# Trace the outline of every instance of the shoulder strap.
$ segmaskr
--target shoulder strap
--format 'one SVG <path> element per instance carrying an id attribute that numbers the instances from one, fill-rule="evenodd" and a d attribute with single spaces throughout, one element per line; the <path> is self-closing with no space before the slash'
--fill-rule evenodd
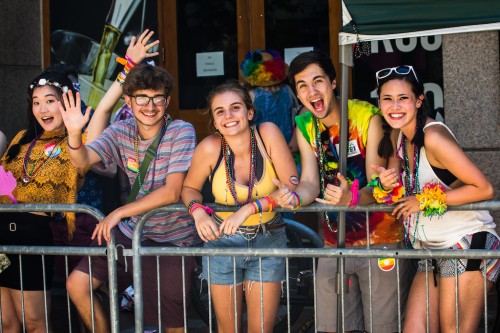
<path id="1" fill-rule="evenodd" d="M 143 161 L 140 166 L 138 176 L 140 175 L 140 182 L 138 180 L 139 177 L 137 177 L 132 187 L 129 195 L 127 199 L 127 204 L 135 200 L 138 193 L 140 183 L 144 183 L 144 179 L 151 161 L 155 158 L 157 154 L 157 150 L 159 142 L 163 135 L 166 131 L 166 128 L 164 132 L 162 129 L 153 142 L 148 148 L 145 154 Z M 166 126 L 168 126 L 168 122 Z"/>
<path id="2" fill-rule="evenodd" d="M 439 125 L 445 128 L 454 138 L 457 142 L 459 142 L 458 141 L 454 134 L 448 126 L 441 122 L 437 121 L 433 121 L 424 126 L 423 130 L 425 133 L 425 129 L 431 126 L 438 125 Z"/>

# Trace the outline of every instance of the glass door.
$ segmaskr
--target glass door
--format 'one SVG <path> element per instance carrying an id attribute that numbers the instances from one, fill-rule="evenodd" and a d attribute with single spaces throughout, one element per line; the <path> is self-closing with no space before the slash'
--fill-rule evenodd
<path id="1" fill-rule="evenodd" d="M 199 140 L 208 135 L 208 124 L 209 116 L 206 112 L 206 97 L 212 88 L 228 79 L 239 79 L 239 66 L 248 51 L 259 49 L 276 49 L 288 60 L 286 54 L 292 55 L 300 49 L 319 49 L 331 54 L 335 63 L 338 58 L 337 40 L 330 37 L 337 35 L 340 27 L 340 4 L 333 0 L 166 0 L 158 1 L 159 21 L 159 30 L 162 48 L 161 64 L 174 76 L 177 84 L 169 111 L 176 118 L 184 119 L 195 126 Z"/>

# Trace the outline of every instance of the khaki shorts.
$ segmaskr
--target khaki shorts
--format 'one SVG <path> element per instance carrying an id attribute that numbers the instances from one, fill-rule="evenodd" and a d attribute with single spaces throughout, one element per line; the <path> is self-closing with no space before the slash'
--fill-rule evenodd
<path id="1" fill-rule="evenodd" d="M 381 269 L 377 258 L 366 259 L 362 258 L 347 258 L 345 262 L 345 271 L 349 279 L 349 290 L 344 299 L 344 327 L 346 331 L 354 331 L 354 330 L 386 333 L 400 331 L 398 323 L 398 308 L 400 307 L 401 322 L 403 317 L 405 304 L 412 277 L 409 260 L 399 260 L 392 269 L 381 261 L 381 265 L 386 271 Z M 337 332 L 337 297 L 336 290 L 337 258 L 319 258 L 317 274 L 317 315 L 318 321 L 317 330 L 327 332 Z M 402 247 L 400 243 L 372 245 L 371 249 L 380 248 L 394 249 Z M 397 273 L 399 265 L 400 293 L 399 304 L 398 306 Z M 370 308 L 369 261 L 371 265 L 371 306 Z M 371 324 L 370 309 L 372 313 L 373 331 Z"/>

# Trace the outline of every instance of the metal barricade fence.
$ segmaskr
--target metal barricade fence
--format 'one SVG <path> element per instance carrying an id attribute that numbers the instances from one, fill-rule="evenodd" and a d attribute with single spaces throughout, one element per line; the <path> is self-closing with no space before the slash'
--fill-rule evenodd
<path id="1" fill-rule="evenodd" d="M 106 256 L 108 264 L 109 282 L 111 327 L 113 333 L 119 332 L 118 293 L 116 257 L 116 250 L 113 234 L 110 243 L 105 247 L 68 247 L 46 246 L 7 246 L 0 244 L 0 253 L 24 255 L 28 254 L 45 256 L 46 255 L 58 255 L 65 256 L 69 255 L 90 256 Z M 50 213 L 71 212 L 88 214 L 100 222 L 104 217 L 103 213 L 91 206 L 75 204 L 5 204 L 0 206 L 0 212 L 39 212 Z M 1 325 L 2 321 L 1 314 L 1 304 L 0 307 L 0 333 L 2 330 Z M 94 317 L 92 312 L 92 327 L 94 327 Z M 91 294 L 91 304 L 93 309 L 93 297 Z M 69 298 L 68 301 L 68 314 L 70 317 L 69 304 Z M 46 312 L 45 321 L 48 322 L 48 315 Z M 23 323 L 24 321 L 24 305 L 23 307 Z M 45 296 L 48 292 L 44 290 Z M 47 303 L 44 308 L 47 309 Z"/>
<path id="2" fill-rule="evenodd" d="M 395 258 L 397 267 L 399 259 L 422 259 L 426 258 L 433 259 L 439 258 L 448 259 L 469 259 L 500 258 L 500 251 L 478 250 L 460 251 L 459 257 L 456 250 L 430 250 L 402 249 L 392 250 L 370 249 L 369 244 L 366 249 L 355 248 L 289 249 L 249 249 L 233 248 L 215 249 L 193 248 L 182 248 L 142 247 L 140 242 L 143 226 L 150 217 L 158 212 L 174 212 L 185 211 L 185 207 L 179 203 L 148 212 L 139 219 L 135 227 L 133 239 L 133 248 L 132 252 L 134 265 L 133 275 L 135 292 L 135 332 L 143 332 L 143 295 L 141 279 L 142 273 L 141 256 L 207 256 L 280 257 L 293 258 L 297 257 L 308 258 L 338 258 L 338 268 L 340 276 L 339 295 L 338 293 L 339 314 L 338 318 L 342 318 L 337 325 L 337 332 L 344 332 L 344 317 L 343 308 L 346 283 L 344 270 L 346 258 Z M 341 217 L 346 212 L 358 211 L 356 212 L 392 211 L 393 207 L 378 205 L 359 206 L 355 208 L 328 206 L 315 203 L 306 207 L 302 207 L 297 211 L 306 212 L 314 212 L 333 211 L 340 212 Z M 500 210 L 500 201 L 486 201 L 472 204 L 450 207 L 449 210 Z M 236 211 L 237 207 L 230 207 L 214 204 L 206 204 L 215 211 Z M 187 319 L 184 315 L 184 326 L 187 331 Z M 287 212 L 286 209 L 279 208 L 274 211 Z M 398 313 L 399 324 L 401 324 L 402 314 Z M 316 289 L 314 295 L 314 304 L 316 308 Z M 184 307 L 186 307 L 186 301 L 184 292 Z M 486 291 L 484 297 L 486 306 Z M 187 288 L 183 284 L 183 291 Z M 290 324 L 287 331 L 290 332 Z M 366 234 L 369 235 L 369 228 Z M 401 326 L 398 331 L 402 331 Z M 366 218 L 368 222 L 368 213 Z"/>
<path id="3" fill-rule="evenodd" d="M 158 212 L 173 212 L 186 211 L 185 207 L 179 203 L 153 210 L 141 216 L 135 228 L 132 243 L 132 249 L 123 249 L 123 256 L 133 256 L 133 276 L 135 292 L 135 332 L 144 332 L 143 317 L 143 293 L 141 279 L 142 273 L 141 256 L 205 256 L 286 257 L 288 266 L 288 258 L 337 258 L 339 262 L 338 268 L 340 277 L 338 300 L 340 314 L 339 318 L 343 318 L 343 296 L 347 287 L 344 271 L 344 259 L 349 258 L 395 258 L 397 270 L 399 260 L 404 259 L 431 258 L 466 259 L 500 258 L 500 251 L 476 250 L 460 251 L 460 257 L 455 250 L 426 250 L 404 249 L 390 250 L 378 249 L 342 248 L 336 248 L 266 249 L 245 249 L 237 248 L 211 249 L 183 247 L 141 247 L 141 235 L 144 224 L 153 215 Z M 59 255 L 107 256 L 109 276 L 110 316 L 111 332 L 119 333 L 119 317 L 117 271 L 116 261 L 117 251 L 113 236 L 107 247 L 65 247 L 43 246 L 10 246 L 0 245 L 0 253 L 16 254 Z M 0 212 L 70 212 L 83 213 L 91 215 L 100 221 L 105 217 L 99 210 L 86 205 L 46 204 L 25 204 L 9 205 L 0 205 Z M 314 212 L 333 211 L 340 212 L 341 217 L 347 211 L 367 212 L 380 211 L 392 211 L 391 207 L 379 205 L 372 205 L 353 208 L 327 206 L 316 203 L 306 207 L 302 207 L 296 211 L 305 212 Z M 487 201 L 448 208 L 451 210 L 500 210 L 500 201 Z M 216 211 L 235 211 L 236 208 L 213 204 L 207 204 Z M 339 320 L 337 327 L 338 332 L 343 332 L 343 320 Z M 184 300 L 184 313 L 186 313 L 186 293 L 183 292 Z M 188 330 L 186 314 L 184 315 L 184 328 Z M 314 290 L 314 305 L 316 308 L 316 290 Z M 278 208 L 277 212 L 285 212 L 289 210 Z M 316 286 L 316 279 L 313 271 L 314 286 Z M 290 332 L 290 322 L 288 322 L 288 332 Z M 183 264 L 183 276 L 186 274 Z M 401 312 L 398 317 L 401 324 Z M 484 296 L 486 308 L 486 292 Z M 187 286 L 183 285 L 183 291 Z"/>

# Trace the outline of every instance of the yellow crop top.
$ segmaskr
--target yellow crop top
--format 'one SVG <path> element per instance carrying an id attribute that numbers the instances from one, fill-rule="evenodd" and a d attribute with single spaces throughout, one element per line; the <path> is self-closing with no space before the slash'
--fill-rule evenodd
<path id="1" fill-rule="evenodd" d="M 256 160 L 259 159 L 263 160 L 261 173 L 256 171 L 256 179 L 260 173 L 262 176 L 257 181 L 253 189 L 252 195 L 252 199 L 255 200 L 264 196 L 269 195 L 277 189 L 271 178 L 277 178 L 277 174 L 274 167 L 257 130 L 254 128 L 257 145 L 257 155 Z M 235 206 L 235 202 L 226 183 L 226 179 L 225 162 L 223 158 L 222 147 L 219 158 L 219 160 L 211 177 L 212 191 L 216 203 L 231 206 Z M 252 214 L 241 226 L 253 226 L 258 225 L 260 220 L 262 224 L 269 222 L 278 214 L 274 212 L 264 212 L 261 219 L 259 214 Z M 242 202 L 246 201 L 249 187 L 235 182 L 235 187 L 238 200 Z M 234 212 L 217 212 L 218 217 L 224 220 Z"/>

